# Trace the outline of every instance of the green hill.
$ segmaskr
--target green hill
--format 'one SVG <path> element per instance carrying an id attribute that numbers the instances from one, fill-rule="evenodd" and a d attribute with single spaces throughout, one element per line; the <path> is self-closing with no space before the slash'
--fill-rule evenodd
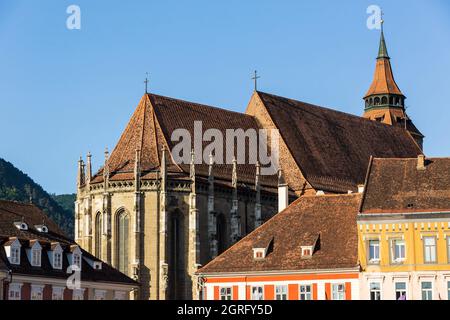
<path id="1" fill-rule="evenodd" d="M 67 235 L 73 238 L 74 232 L 74 218 L 73 207 L 74 195 L 50 196 L 41 186 L 35 182 L 27 175 L 12 165 L 11 163 L 0 158 L 0 199 L 22 202 L 31 202 L 42 209 L 52 220 L 56 222 Z"/>

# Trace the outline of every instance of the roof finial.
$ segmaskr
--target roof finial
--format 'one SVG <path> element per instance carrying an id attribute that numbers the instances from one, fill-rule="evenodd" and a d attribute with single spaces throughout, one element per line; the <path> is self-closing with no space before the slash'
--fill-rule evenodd
<path id="1" fill-rule="evenodd" d="M 257 70 L 254 71 L 254 76 L 252 78 L 254 81 L 254 90 L 257 91 L 257 80 L 261 77 L 257 75 Z"/>
<path id="2" fill-rule="evenodd" d="M 148 82 L 149 84 L 148 76 L 148 72 L 146 72 L 146 77 L 144 82 L 145 84 L 145 92 L 147 95 L 148 91 Z"/>

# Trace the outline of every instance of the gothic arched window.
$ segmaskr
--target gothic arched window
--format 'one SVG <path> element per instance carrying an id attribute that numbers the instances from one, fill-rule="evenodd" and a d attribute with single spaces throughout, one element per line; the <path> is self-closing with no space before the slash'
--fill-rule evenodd
<path id="1" fill-rule="evenodd" d="M 378 97 L 377 96 L 374 100 L 374 104 L 377 105 L 381 104 L 380 103 L 380 98 Z"/>
<path id="2" fill-rule="evenodd" d="M 125 274 L 128 274 L 129 256 L 129 214 L 124 210 L 122 210 L 117 213 L 116 218 L 116 240 L 117 238 L 116 246 L 116 250 L 117 264 L 119 271 Z"/>
<path id="3" fill-rule="evenodd" d="M 95 255 L 99 258 L 101 258 L 101 251 L 102 243 L 101 245 L 102 235 L 102 216 L 101 212 L 97 212 L 95 219 Z"/>
<path id="4" fill-rule="evenodd" d="M 216 218 L 216 224 L 217 240 L 217 244 L 218 254 L 221 254 L 226 248 L 226 220 L 223 214 L 218 214 Z"/>

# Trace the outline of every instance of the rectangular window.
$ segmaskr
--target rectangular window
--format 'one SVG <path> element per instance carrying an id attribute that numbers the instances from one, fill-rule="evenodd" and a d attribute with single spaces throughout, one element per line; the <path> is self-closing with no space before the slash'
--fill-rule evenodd
<path id="1" fill-rule="evenodd" d="M 11 264 L 20 264 L 20 248 L 16 247 L 11 247 Z"/>
<path id="2" fill-rule="evenodd" d="M 396 282 L 395 284 L 396 300 L 406 300 L 407 296 L 406 289 L 406 283 L 404 282 Z"/>
<path id="3" fill-rule="evenodd" d="M 53 287 L 52 292 L 52 300 L 63 300 L 63 296 L 64 288 L 60 287 Z"/>
<path id="4" fill-rule="evenodd" d="M 447 258 L 449 264 L 450 262 L 450 236 L 447 236 Z"/>
<path id="5" fill-rule="evenodd" d="M 427 263 L 436 263 L 436 237 L 425 237 L 423 238 L 424 252 L 424 262 Z"/>
<path id="6" fill-rule="evenodd" d="M 287 300 L 287 295 L 288 287 L 285 285 L 279 285 L 275 287 L 275 300 Z"/>
<path id="7" fill-rule="evenodd" d="M 448 281 L 447 284 L 448 297 L 447 297 L 449 301 L 450 299 L 450 281 Z"/>
<path id="8" fill-rule="evenodd" d="M 395 264 L 403 263 L 404 262 L 406 258 L 406 254 L 405 241 L 401 239 L 392 239 L 391 242 L 391 262 Z"/>
<path id="9" fill-rule="evenodd" d="M 9 285 L 8 300 L 21 300 L 21 286 L 20 284 L 16 284 L 12 283 Z"/>
<path id="10" fill-rule="evenodd" d="M 312 300 L 312 292 L 311 285 L 300 285 L 300 294 L 299 296 L 300 300 Z"/>
<path id="11" fill-rule="evenodd" d="M 375 264 L 380 262 L 380 245 L 379 240 L 369 240 L 369 263 Z"/>
<path id="12" fill-rule="evenodd" d="M 31 295 L 31 300 L 43 300 L 43 287 L 41 286 L 33 286 L 32 284 Z"/>
<path id="13" fill-rule="evenodd" d="M 431 300 L 433 299 L 432 286 L 432 282 L 422 282 L 421 284 L 422 296 L 422 300 Z"/>
<path id="14" fill-rule="evenodd" d="M 256 286 L 251 288 L 251 300 L 263 300 L 263 287 L 261 286 Z"/>
<path id="15" fill-rule="evenodd" d="M 224 287 L 220 288 L 220 300 L 232 300 L 232 288 L 230 287 Z"/>
<path id="16" fill-rule="evenodd" d="M 41 266 L 41 250 L 39 249 L 34 249 L 30 252 L 32 252 L 32 259 L 31 264 L 34 266 Z"/>
<path id="17" fill-rule="evenodd" d="M 345 300 L 345 285 L 343 284 L 333 284 L 332 287 L 332 300 Z"/>
<path id="18" fill-rule="evenodd" d="M 73 254 L 73 265 L 77 266 L 81 271 L 81 255 L 79 254 Z"/>
<path id="19" fill-rule="evenodd" d="M 72 299 L 75 300 L 84 300 L 84 289 L 75 289 L 74 288 L 73 293 Z"/>
<path id="20" fill-rule="evenodd" d="M 381 300 L 381 287 L 380 283 L 376 282 L 372 282 L 371 284 L 370 282 L 370 300 Z"/>
<path id="21" fill-rule="evenodd" d="M 104 290 L 95 290 L 94 293 L 94 299 L 97 300 L 105 300 L 106 298 L 106 291 Z"/>
<path id="22" fill-rule="evenodd" d="M 61 269 L 62 267 L 62 253 L 60 252 L 54 252 L 53 260 L 53 268 L 57 269 Z"/>

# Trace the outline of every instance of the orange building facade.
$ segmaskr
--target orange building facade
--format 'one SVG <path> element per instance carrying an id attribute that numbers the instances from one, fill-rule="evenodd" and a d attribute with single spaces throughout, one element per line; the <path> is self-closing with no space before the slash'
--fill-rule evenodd
<path id="1" fill-rule="evenodd" d="M 348 269 L 341 272 L 332 273 L 322 272 L 297 274 L 251 275 L 232 275 L 225 277 L 208 277 L 204 284 L 203 299 L 208 300 L 351 300 L 359 296 L 359 274 L 357 269 L 353 270 Z"/>

